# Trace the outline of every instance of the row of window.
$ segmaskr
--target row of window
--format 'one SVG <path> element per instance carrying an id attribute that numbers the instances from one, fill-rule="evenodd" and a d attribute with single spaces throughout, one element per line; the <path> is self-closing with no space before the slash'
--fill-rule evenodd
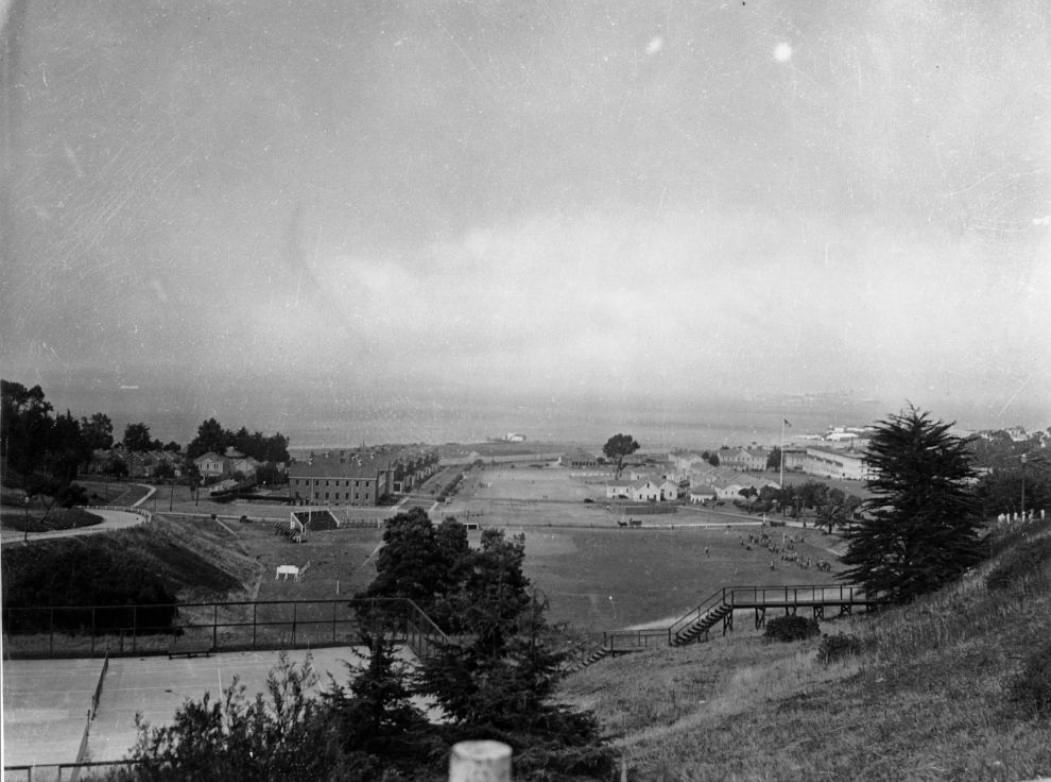
<path id="1" fill-rule="evenodd" d="M 350 492 L 347 492 L 345 496 L 341 496 L 339 492 L 334 492 L 331 498 L 329 492 L 324 492 L 324 499 L 326 502 L 331 501 L 339 502 L 341 500 L 348 502 L 352 501 L 351 498 Z M 353 501 L 357 502 L 362 499 L 356 491 L 353 496 Z M 369 500 L 370 498 L 367 494 L 364 499 Z"/>
<path id="2" fill-rule="evenodd" d="M 301 479 L 297 478 L 293 480 L 293 486 L 308 486 L 313 480 L 314 486 L 330 486 L 330 479 L 324 479 L 322 484 L 322 479 L 311 479 L 307 478 Z M 331 485 L 337 487 L 342 486 L 351 487 L 351 479 L 331 479 Z M 366 485 L 376 482 L 370 479 L 358 480 L 353 480 L 353 487 L 359 487 L 363 484 Z"/>

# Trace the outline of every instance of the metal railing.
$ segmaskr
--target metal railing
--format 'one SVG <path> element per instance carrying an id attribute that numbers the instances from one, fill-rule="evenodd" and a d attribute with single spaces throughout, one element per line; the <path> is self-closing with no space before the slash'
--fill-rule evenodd
<path id="1" fill-rule="evenodd" d="M 148 522 L 152 520 L 152 512 L 144 508 L 131 506 L 101 505 L 87 505 L 84 510 L 104 510 L 124 512 L 138 515 L 142 517 Z"/>
<path id="2" fill-rule="evenodd" d="M 681 632 L 700 621 L 708 614 L 727 602 L 726 598 L 728 588 L 732 591 L 733 587 L 725 587 L 710 595 L 699 603 L 696 607 L 679 618 L 668 629 L 668 641 L 670 645 L 673 639 Z"/>
<path id="3" fill-rule="evenodd" d="M 451 748 L 448 778 L 449 782 L 510 782 L 512 749 L 502 742 L 484 740 L 459 742 Z M 4 782 L 75 782 L 83 772 L 92 779 L 102 778 L 108 773 L 137 766 L 139 762 L 132 760 L 114 761 L 87 761 L 59 764 L 13 765 L 3 767 Z"/>
<path id="4" fill-rule="evenodd" d="M 4 607 L 2 613 L 6 657 L 17 658 L 84 657 L 129 654 L 157 654 L 303 648 L 354 645 L 360 642 L 360 632 L 372 619 L 381 620 L 383 629 L 395 641 L 404 641 L 420 659 L 425 659 L 450 640 L 416 603 L 405 598 L 337 599 L 314 600 L 203 602 L 121 606 L 76 606 Z"/>
<path id="5" fill-rule="evenodd" d="M 648 629 L 611 631 L 603 632 L 603 647 L 613 653 L 643 649 L 661 647 L 669 645 L 669 630 L 665 628 L 652 628 Z"/>
<path id="6" fill-rule="evenodd" d="M 865 598 L 863 588 L 839 584 L 832 585 L 745 586 L 727 588 L 727 602 L 732 606 L 751 607 L 755 606 L 778 607 L 789 605 L 811 605 L 841 603 L 859 604 L 869 602 L 875 602 Z"/>
<path id="7" fill-rule="evenodd" d="M 3 777 L 5 782 L 60 782 L 77 780 L 82 773 L 92 779 L 102 778 L 108 773 L 123 768 L 128 768 L 137 765 L 137 761 L 121 760 L 119 761 L 87 761 L 68 763 L 50 763 L 26 765 L 9 765 L 3 767 Z"/>

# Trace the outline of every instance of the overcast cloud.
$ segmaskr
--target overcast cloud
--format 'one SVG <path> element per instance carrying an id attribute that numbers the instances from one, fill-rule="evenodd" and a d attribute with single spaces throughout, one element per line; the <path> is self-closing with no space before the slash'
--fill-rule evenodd
<path id="1" fill-rule="evenodd" d="M 1051 360 L 1051 6 L 1041 0 L 949 2 L 441 2 L 128 2 L 8 4 L 3 72 L 4 154 L 0 355 L 4 377 L 54 388 L 219 384 L 246 378 L 330 383 L 379 393 L 480 391 L 605 396 L 622 391 L 669 397 L 851 390 L 897 408 L 907 399 L 948 415 L 971 409 L 974 425 L 1049 424 Z"/>

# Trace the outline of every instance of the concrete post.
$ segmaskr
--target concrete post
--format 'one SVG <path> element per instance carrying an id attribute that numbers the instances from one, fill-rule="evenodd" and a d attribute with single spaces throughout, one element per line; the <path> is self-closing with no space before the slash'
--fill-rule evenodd
<path id="1" fill-rule="evenodd" d="M 511 748 L 504 743 L 488 740 L 458 742 L 454 746 L 450 755 L 449 782 L 511 782 Z"/>

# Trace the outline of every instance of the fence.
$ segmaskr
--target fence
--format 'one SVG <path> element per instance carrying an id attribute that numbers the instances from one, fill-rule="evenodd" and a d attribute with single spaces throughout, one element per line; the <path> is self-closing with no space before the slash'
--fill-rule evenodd
<path id="1" fill-rule="evenodd" d="M 76 782 L 83 774 L 85 779 L 103 779 L 107 773 L 136 765 L 135 761 L 104 761 L 98 762 L 86 761 L 58 764 L 44 764 L 3 766 L 3 782 L 67 782 Z"/>
<path id="2" fill-rule="evenodd" d="M 353 645 L 360 643 L 360 632 L 368 621 L 380 620 L 393 641 L 406 643 L 420 659 L 425 659 L 450 640 L 413 601 L 401 598 L 379 598 L 366 600 L 327 599 L 318 600 L 213 602 L 118 606 L 86 606 L 6 607 L 2 610 L 5 655 L 12 658 L 42 658 L 100 656 L 107 654 L 167 654 L 200 651 L 240 651 L 258 649 L 285 649 Z"/>
<path id="3" fill-rule="evenodd" d="M 610 506 L 613 511 L 622 515 L 659 515 L 676 514 L 678 507 L 677 503 L 667 502 L 637 503 L 633 502 L 623 503 L 614 503 Z"/>
<path id="4" fill-rule="evenodd" d="M 107 654 L 104 659 L 100 674 L 94 691 L 91 697 L 85 727 L 75 760 L 76 764 L 83 764 L 87 757 L 91 726 L 97 714 L 105 677 L 109 667 L 109 655 Z M 71 782 L 77 782 L 83 766 L 79 765 L 72 769 L 70 776 Z"/>
<path id="5" fill-rule="evenodd" d="M 723 600 L 735 607 L 765 607 L 823 605 L 844 605 L 864 605 L 881 602 L 867 597 L 861 587 L 842 584 L 825 585 L 752 586 L 740 587 L 731 587 L 725 590 Z"/>
<path id="6" fill-rule="evenodd" d="M 138 507 L 103 505 L 90 505 L 85 507 L 85 510 L 104 510 L 117 511 L 135 514 L 141 516 L 144 520 L 148 522 L 152 520 L 152 512 L 146 509 Z"/>
<path id="7" fill-rule="evenodd" d="M 510 747 L 500 742 L 485 740 L 459 742 L 451 748 L 448 782 L 510 782 L 512 752 Z M 9 766 L 3 768 L 4 782 L 75 782 L 81 774 L 86 774 L 89 779 L 102 779 L 107 773 L 136 766 L 136 761 L 123 760 L 119 761 L 85 762 L 79 761 L 74 763 Z"/>
<path id="8" fill-rule="evenodd" d="M 635 651 L 648 648 L 665 647 L 671 645 L 671 635 L 668 627 L 628 631 L 608 631 L 603 633 L 603 647 L 614 654 L 626 651 Z"/>

